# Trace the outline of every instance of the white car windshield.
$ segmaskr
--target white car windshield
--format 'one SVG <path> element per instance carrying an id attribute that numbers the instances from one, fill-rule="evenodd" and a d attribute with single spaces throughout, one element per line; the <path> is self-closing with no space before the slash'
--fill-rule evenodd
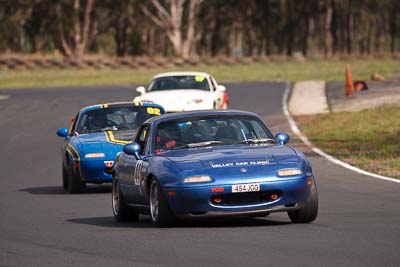
<path id="1" fill-rule="evenodd" d="M 162 77 L 154 79 L 150 84 L 148 88 L 148 92 L 168 90 L 187 89 L 191 89 L 204 90 L 208 91 L 210 90 L 209 86 L 208 81 L 205 76 L 199 75 L 198 76 L 194 75 L 185 75 L 183 76 L 174 76 Z"/>

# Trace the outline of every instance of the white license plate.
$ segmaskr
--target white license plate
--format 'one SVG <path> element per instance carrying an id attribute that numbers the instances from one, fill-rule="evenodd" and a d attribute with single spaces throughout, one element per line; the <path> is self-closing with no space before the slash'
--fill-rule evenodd
<path id="1" fill-rule="evenodd" d="M 233 185 L 232 188 L 232 193 L 249 192 L 260 191 L 260 184 L 258 183 L 253 183 L 251 184 L 245 184 Z"/>

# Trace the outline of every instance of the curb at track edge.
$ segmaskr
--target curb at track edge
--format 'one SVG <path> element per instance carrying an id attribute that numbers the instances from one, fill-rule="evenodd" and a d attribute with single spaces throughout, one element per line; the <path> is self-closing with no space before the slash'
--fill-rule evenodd
<path id="1" fill-rule="evenodd" d="M 369 172 L 353 166 L 338 159 L 326 153 L 312 144 L 308 139 L 299 129 L 295 121 L 292 117 L 288 109 L 289 96 L 291 89 L 291 82 L 285 82 L 285 89 L 282 101 L 282 109 L 284 114 L 287 119 L 291 129 L 301 140 L 304 143 L 309 147 L 310 147 L 313 152 L 323 157 L 329 161 L 344 168 L 351 170 L 358 173 L 378 179 L 394 182 L 396 183 L 400 183 L 400 180 L 393 178 L 384 176 Z"/>

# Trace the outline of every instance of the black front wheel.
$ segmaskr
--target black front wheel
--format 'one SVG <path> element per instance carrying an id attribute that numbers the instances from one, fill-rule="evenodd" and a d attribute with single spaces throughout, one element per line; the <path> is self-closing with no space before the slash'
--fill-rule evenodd
<path id="1" fill-rule="evenodd" d="M 80 174 L 75 172 L 71 164 L 70 165 L 67 172 L 67 182 L 66 189 L 68 193 L 73 193 L 71 194 L 77 193 L 81 193 L 85 192 L 86 188 L 86 184 L 82 179 Z"/>
<path id="2" fill-rule="evenodd" d="M 63 167 L 62 168 L 62 185 L 65 191 L 66 190 L 68 189 L 68 174 L 67 170 Z"/>
<path id="3" fill-rule="evenodd" d="M 174 226 L 177 222 L 177 217 L 173 213 L 169 206 L 160 186 L 157 180 L 154 177 L 150 183 L 149 194 L 150 212 L 153 224 L 159 227 Z"/>
<path id="4" fill-rule="evenodd" d="M 290 219 L 293 223 L 308 223 L 313 221 L 316 219 L 318 212 L 318 196 L 316 184 L 314 178 L 312 180 L 311 190 L 308 198 L 305 202 L 300 204 L 300 209 L 298 210 L 288 211 L 288 215 Z"/>
<path id="5" fill-rule="evenodd" d="M 128 205 L 126 203 L 122 193 L 121 192 L 119 183 L 118 179 L 114 178 L 112 184 L 112 205 L 113 213 L 115 220 L 119 222 L 128 221 L 137 221 L 139 218 L 139 214 L 130 209 Z"/>

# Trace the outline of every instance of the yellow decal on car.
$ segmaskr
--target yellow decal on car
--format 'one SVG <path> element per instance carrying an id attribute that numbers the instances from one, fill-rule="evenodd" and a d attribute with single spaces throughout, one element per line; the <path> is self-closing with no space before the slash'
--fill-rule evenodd
<path id="1" fill-rule="evenodd" d="M 73 133 L 73 127 L 75 122 L 75 118 L 74 116 L 71 120 L 71 124 L 70 125 L 68 133 L 69 131 L 69 135 L 72 135 Z"/>
<path id="2" fill-rule="evenodd" d="M 111 143 L 122 144 L 129 144 L 133 142 L 130 141 L 117 139 L 116 140 L 112 131 L 106 131 L 105 133 L 107 141 Z"/>
<path id="3" fill-rule="evenodd" d="M 75 148 L 75 147 L 70 144 L 67 144 L 67 146 L 66 151 L 72 156 L 73 160 L 77 162 L 78 166 L 77 165 L 78 171 L 80 175 L 81 180 L 85 182 L 85 179 L 82 173 L 81 167 L 80 164 L 80 157 L 78 152 Z"/>
<path id="4" fill-rule="evenodd" d="M 203 76 L 195 76 L 195 81 L 198 82 L 203 82 L 205 79 L 205 77 Z"/>
<path id="5" fill-rule="evenodd" d="M 151 115 L 160 115 L 160 109 L 158 108 L 152 107 L 148 107 L 147 109 L 147 113 Z"/>

